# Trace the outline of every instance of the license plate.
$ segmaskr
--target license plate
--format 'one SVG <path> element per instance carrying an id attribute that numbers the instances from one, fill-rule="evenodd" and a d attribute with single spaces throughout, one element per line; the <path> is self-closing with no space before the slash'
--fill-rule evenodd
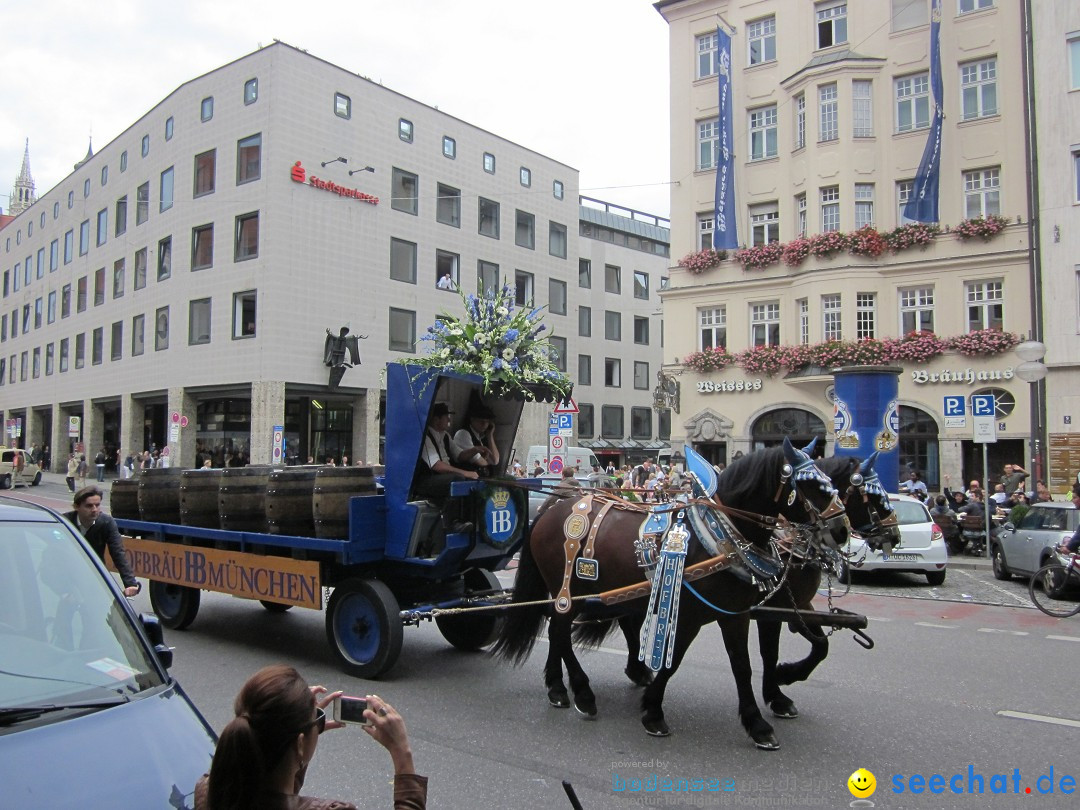
<path id="1" fill-rule="evenodd" d="M 896 553 L 889 555 L 882 553 L 882 561 L 907 561 L 914 562 L 919 560 L 919 555 L 910 553 Z"/>

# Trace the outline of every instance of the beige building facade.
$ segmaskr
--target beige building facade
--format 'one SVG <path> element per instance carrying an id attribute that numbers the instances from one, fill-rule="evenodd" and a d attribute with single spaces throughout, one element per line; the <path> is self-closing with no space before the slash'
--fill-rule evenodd
<path id="1" fill-rule="evenodd" d="M 681 409 L 672 418 L 672 445 L 687 441 L 717 463 L 784 438 L 833 440 L 832 376 L 827 368 L 783 369 L 771 376 L 734 366 L 702 374 L 683 363 L 693 353 L 722 345 L 732 355 L 760 345 L 807 346 L 827 341 L 898 338 L 918 329 L 945 339 L 984 329 L 1000 329 L 1027 337 L 1033 325 L 1030 302 L 1029 217 L 1020 7 L 1017 3 L 986 0 L 943 0 L 941 59 L 945 92 L 939 202 L 940 232 L 929 244 L 871 257 L 847 253 L 754 269 L 731 259 L 698 273 L 674 266 L 664 298 L 665 370 L 681 383 Z M 671 64 L 672 261 L 710 245 L 718 152 L 717 25 L 733 30 L 731 59 L 736 217 L 740 244 L 782 243 L 831 231 L 848 233 L 866 225 L 885 233 L 906 223 L 902 213 L 926 143 L 933 109 L 929 92 L 931 1 L 881 0 L 790 3 L 773 0 L 663 0 L 654 5 L 669 23 Z M 901 470 L 918 469 L 932 490 L 982 475 L 981 447 L 973 442 L 970 409 L 963 428 L 945 414 L 945 396 L 995 395 L 997 440 L 989 449 L 991 475 L 996 478 L 1003 462 L 1029 464 L 1032 454 L 1029 385 L 1014 377 L 1015 353 L 968 356 L 949 350 L 925 363 L 903 362 L 899 383 Z M 963 220 L 992 214 L 1007 218 L 1009 224 L 993 238 L 960 240 L 952 230 Z"/>

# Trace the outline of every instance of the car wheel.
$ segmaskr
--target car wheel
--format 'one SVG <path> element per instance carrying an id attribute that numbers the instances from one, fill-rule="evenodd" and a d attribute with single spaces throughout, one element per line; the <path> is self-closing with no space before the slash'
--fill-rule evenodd
<path id="1" fill-rule="evenodd" d="M 849 565 L 846 560 L 840 560 L 837 570 L 837 578 L 841 584 L 851 585 L 851 570 Z"/>
<path id="2" fill-rule="evenodd" d="M 1012 579 L 1012 575 L 1007 565 L 1002 547 L 995 544 L 992 549 L 992 568 L 994 577 L 999 580 L 1008 581 Z"/>
<path id="3" fill-rule="evenodd" d="M 936 586 L 944 584 L 946 577 L 946 572 L 944 569 L 939 571 L 929 571 L 925 573 L 928 584 L 932 586 Z"/>
<path id="4" fill-rule="evenodd" d="M 12 488 L 12 477 L 10 473 L 0 477 L 0 490 Z"/>
<path id="5" fill-rule="evenodd" d="M 39 485 L 41 481 L 42 475 L 41 471 L 38 471 L 35 476 L 31 482 L 31 486 L 35 486 L 35 487 Z"/>

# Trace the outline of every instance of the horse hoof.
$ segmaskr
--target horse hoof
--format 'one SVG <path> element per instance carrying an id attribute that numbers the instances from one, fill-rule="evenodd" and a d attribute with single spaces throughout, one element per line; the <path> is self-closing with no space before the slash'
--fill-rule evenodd
<path id="1" fill-rule="evenodd" d="M 656 737 L 665 737 L 671 734 L 670 729 L 665 720 L 661 719 L 657 720 L 649 720 L 643 718 L 642 722 L 647 734 Z"/>
<path id="2" fill-rule="evenodd" d="M 761 735 L 754 738 L 754 744 L 758 749 L 772 751 L 780 749 L 780 743 L 772 733 L 765 735 Z"/>
<path id="3" fill-rule="evenodd" d="M 597 716 L 597 709 L 595 701 L 583 701 L 579 699 L 575 701 L 574 708 L 581 718 L 585 720 L 595 720 Z"/>
<path id="4" fill-rule="evenodd" d="M 624 672 L 631 682 L 638 687 L 648 687 L 653 681 L 653 673 L 648 669 L 644 667 L 635 667 L 627 666 Z"/>
<path id="5" fill-rule="evenodd" d="M 800 714 L 794 704 L 789 700 L 785 701 L 775 700 L 770 705 L 771 711 L 775 717 L 785 719 L 796 719 Z"/>
<path id="6" fill-rule="evenodd" d="M 569 695 L 564 687 L 553 687 L 548 690 L 548 701 L 551 706 L 557 708 L 570 708 L 570 702 Z"/>

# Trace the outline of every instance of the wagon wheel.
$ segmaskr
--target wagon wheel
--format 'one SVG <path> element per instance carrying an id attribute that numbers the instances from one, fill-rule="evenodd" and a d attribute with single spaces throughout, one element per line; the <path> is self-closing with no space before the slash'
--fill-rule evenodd
<path id="1" fill-rule="evenodd" d="M 439 630 L 446 640 L 457 649 L 465 651 L 477 651 L 491 644 L 501 631 L 505 618 L 501 611 L 489 611 L 467 614 L 437 616 L 435 620 Z M 496 575 L 489 571 L 475 568 L 465 572 L 463 578 L 466 594 L 479 591 L 498 590 L 502 587 Z"/>
<path id="2" fill-rule="evenodd" d="M 156 615 L 160 618 L 162 625 L 170 629 L 179 630 L 185 629 L 195 620 L 200 605 L 201 593 L 199 589 L 159 581 L 151 580 L 149 584 L 149 593 L 151 604 Z"/>
<path id="3" fill-rule="evenodd" d="M 269 612 L 275 614 L 279 614 L 287 612 L 292 606 L 291 604 L 282 603 L 263 600 L 259 600 L 263 607 Z"/>
<path id="4" fill-rule="evenodd" d="M 393 666 L 400 653 L 403 640 L 403 628 L 400 618 L 398 601 L 389 588 L 380 581 L 368 579 L 348 579 L 336 586 L 329 600 L 326 618 L 327 637 L 335 659 L 346 673 L 361 678 L 375 678 Z"/>

